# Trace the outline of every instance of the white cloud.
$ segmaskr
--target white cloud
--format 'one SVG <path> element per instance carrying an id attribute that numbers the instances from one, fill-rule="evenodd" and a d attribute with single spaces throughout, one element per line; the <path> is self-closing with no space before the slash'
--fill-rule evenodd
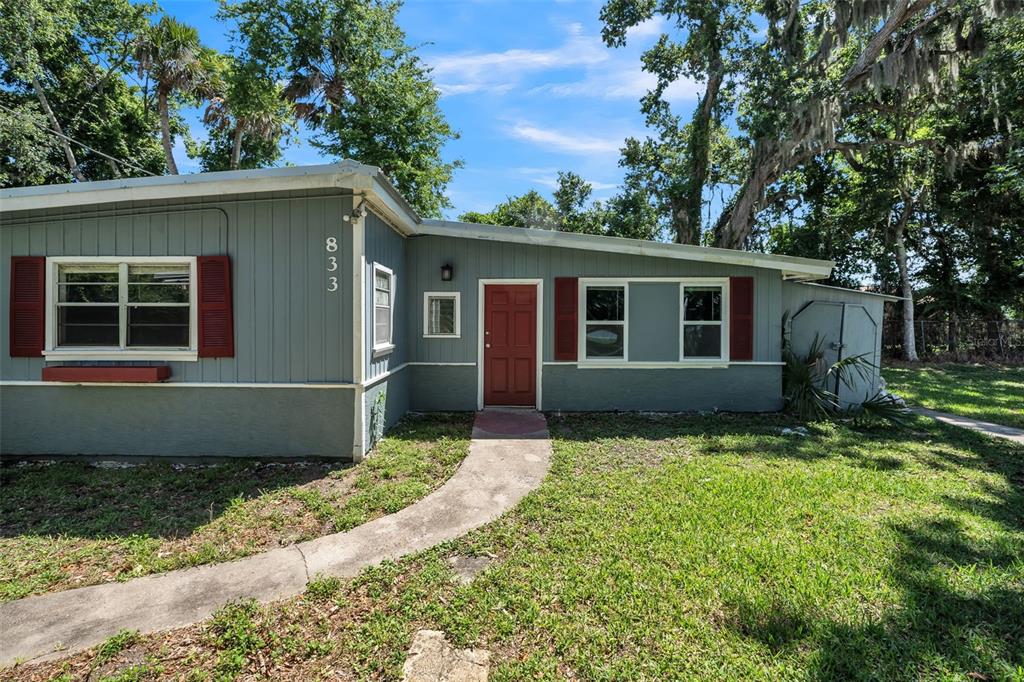
<path id="1" fill-rule="evenodd" d="M 570 82 L 545 84 L 531 89 L 530 94 L 546 94 L 558 97 L 579 97 L 588 96 L 606 99 L 639 99 L 656 86 L 657 80 L 653 74 L 644 71 L 638 63 L 611 68 L 589 70 L 583 79 Z M 669 86 L 664 95 L 668 102 L 679 102 L 697 99 L 702 91 L 700 83 L 687 79 L 680 79 Z"/>
<path id="2" fill-rule="evenodd" d="M 509 134 L 515 138 L 554 150 L 572 154 L 590 155 L 595 154 L 617 154 L 624 143 L 625 135 L 618 137 L 599 137 L 571 132 L 565 132 L 521 122 L 516 124 L 509 129 Z"/>
<path id="3" fill-rule="evenodd" d="M 640 23 L 627 31 L 627 40 L 644 40 L 661 35 L 666 30 L 664 17 L 657 16 Z"/>
<path id="4" fill-rule="evenodd" d="M 561 68 L 596 65 L 611 58 L 599 38 L 580 35 L 583 25 L 576 23 L 567 25 L 568 38 L 558 47 L 547 49 L 511 49 L 499 52 L 467 53 L 430 56 L 424 57 L 432 69 L 435 82 L 442 95 L 455 95 L 479 92 L 506 92 L 516 86 L 526 74 Z"/>
<path id="5" fill-rule="evenodd" d="M 554 167 L 517 167 L 510 169 L 514 174 L 527 178 L 531 183 L 551 189 L 556 189 L 558 186 L 557 174 L 559 170 L 564 170 Z M 615 183 L 611 183 L 589 180 L 587 181 L 595 191 L 600 191 L 613 189 L 619 186 Z"/>

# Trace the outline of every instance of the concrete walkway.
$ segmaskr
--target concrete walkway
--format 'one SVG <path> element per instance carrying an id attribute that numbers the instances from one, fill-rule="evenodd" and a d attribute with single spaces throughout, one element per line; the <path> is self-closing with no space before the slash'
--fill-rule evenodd
<path id="1" fill-rule="evenodd" d="M 0 667 L 19 661 L 46 661 L 97 645 L 121 629 L 151 632 L 186 626 L 207 618 L 229 601 L 250 597 L 266 602 L 301 594 L 310 579 L 320 574 L 351 578 L 368 566 L 415 552 L 458 537 L 497 518 L 539 485 L 549 468 L 551 448 L 544 417 L 536 412 L 516 410 L 487 411 L 477 414 L 469 453 L 456 473 L 436 491 L 407 508 L 347 531 L 226 563 L 181 570 L 119 583 L 112 583 L 31 597 L 0 605 Z"/>
<path id="2" fill-rule="evenodd" d="M 1024 430 L 1014 428 L 961 416 L 918 407 L 910 408 L 916 413 L 931 417 L 941 422 L 973 430 L 990 436 L 1007 439 L 1024 445 Z"/>

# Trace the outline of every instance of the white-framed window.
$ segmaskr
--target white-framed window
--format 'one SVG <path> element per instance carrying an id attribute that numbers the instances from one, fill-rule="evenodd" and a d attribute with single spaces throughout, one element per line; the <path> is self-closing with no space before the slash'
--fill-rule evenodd
<path id="1" fill-rule="evenodd" d="M 728 356 L 727 317 L 728 286 L 726 281 L 720 282 L 696 282 L 690 283 L 683 281 L 681 285 L 680 299 L 681 303 L 680 360 L 687 361 L 725 360 Z"/>
<path id="2" fill-rule="evenodd" d="M 374 333 L 373 331 L 374 350 L 385 350 L 393 347 L 393 313 L 395 276 L 392 270 L 382 265 L 375 263 L 373 269 Z"/>
<path id="3" fill-rule="evenodd" d="M 627 312 L 628 282 L 602 281 L 600 282 L 583 282 L 579 300 L 580 312 L 579 357 L 587 361 L 625 361 L 628 357 L 628 343 L 626 331 L 628 317 Z"/>
<path id="4" fill-rule="evenodd" d="M 461 301 L 459 292 L 425 292 L 423 313 L 424 325 L 423 338 L 459 338 L 461 334 Z"/>
<path id="5" fill-rule="evenodd" d="M 70 359 L 97 359 L 193 360 L 197 353 L 197 316 L 196 261 L 195 257 L 49 257 L 47 261 L 46 357 L 51 360 Z"/>

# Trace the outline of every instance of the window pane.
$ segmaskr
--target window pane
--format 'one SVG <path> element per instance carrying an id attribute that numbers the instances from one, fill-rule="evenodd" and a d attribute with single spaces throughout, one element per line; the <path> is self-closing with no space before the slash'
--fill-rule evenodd
<path id="1" fill-rule="evenodd" d="M 79 303 L 92 302 L 109 302 L 116 303 L 118 299 L 118 284 L 109 284 L 59 283 L 58 288 L 58 301 Z"/>
<path id="2" fill-rule="evenodd" d="M 120 342 L 119 335 L 118 308 L 114 306 L 63 306 L 58 308 L 58 346 L 118 346 Z"/>
<path id="3" fill-rule="evenodd" d="M 390 291 L 390 277 L 387 273 L 379 272 L 379 271 L 375 273 L 375 288 L 387 291 Z"/>
<path id="4" fill-rule="evenodd" d="M 721 357 L 721 325 L 684 325 L 684 334 L 683 347 L 684 357 L 690 358 L 703 357 L 717 358 Z"/>
<path id="5" fill-rule="evenodd" d="M 586 287 L 586 319 L 597 321 L 624 321 L 625 298 L 624 287 Z"/>
<path id="6" fill-rule="evenodd" d="M 721 321 L 721 287 L 684 287 L 684 319 L 688 321 Z"/>
<path id="7" fill-rule="evenodd" d="M 128 346 L 189 347 L 189 308 L 184 306 L 168 307 L 145 307 L 128 307 Z"/>
<path id="8" fill-rule="evenodd" d="M 428 334 L 451 335 L 455 335 L 455 299 L 447 297 L 438 297 L 436 298 L 430 298 L 428 302 L 428 311 L 429 319 Z"/>
<path id="9" fill-rule="evenodd" d="M 100 265 L 98 266 L 60 266 L 58 270 L 58 302 L 118 302 L 118 267 L 114 265 Z"/>
<path id="10" fill-rule="evenodd" d="M 375 290 L 374 300 L 374 304 L 380 306 L 390 306 L 390 293 L 386 291 Z"/>
<path id="11" fill-rule="evenodd" d="M 130 265 L 128 269 L 128 283 L 161 283 L 188 284 L 190 276 L 190 267 L 186 264 L 178 265 Z"/>
<path id="12" fill-rule="evenodd" d="M 63 283 L 89 283 L 93 284 L 106 283 L 117 284 L 119 277 L 117 265 L 97 265 L 93 266 L 83 265 L 79 266 L 59 266 L 59 273 L 58 282 Z"/>
<path id="13" fill-rule="evenodd" d="M 389 308 L 375 307 L 375 345 L 390 343 L 391 339 L 391 312 Z"/>
<path id="14" fill-rule="evenodd" d="M 622 358 L 624 354 L 624 325 L 599 325 L 587 324 L 586 329 L 586 357 L 591 358 Z"/>
<path id="15" fill-rule="evenodd" d="M 187 284 L 129 284 L 128 289 L 129 302 L 136 303 L 189 303 L 189 290 Z"/>

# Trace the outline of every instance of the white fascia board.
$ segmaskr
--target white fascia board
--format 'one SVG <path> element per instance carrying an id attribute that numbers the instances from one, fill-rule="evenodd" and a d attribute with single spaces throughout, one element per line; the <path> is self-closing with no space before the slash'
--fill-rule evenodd
<path id="1" fill-rule="evenodd" d="M 897 296 L 875 292 L 823 284 L 815 282 L 803 281 L 797 282 L 797 284 L 816 287 L 859 295 L 880 298 L 888 302 L 894 302 L 906 300 L 904 297 Z"/>
<path id="2" fill-rule="evenodd" d="M 185 199 L 209 196 L 336 188 L 371 195 L 371 201 L 390 220 L 411 235 L 419 217 L 376 167 L 347 160 L 335 164 L 161 176 L 39 186 L 0 190 L 0 212 L 98 205 L 120 202 Z"/>
<path id="3" fill-rule="evenodd" d="M 781 271 L 784 277 L 795 279 L 821 279 L 830 276 L 834 261 L 819 260 L 734 250 L 657 242 L 596 235 L 579 234 L 529 228 L 510 227 L 439 220 L 423 220 L 417 227 L 418 234 L 520 243 L 540 246 L 569 248 L 655 257 L 739 265 Z"/>

